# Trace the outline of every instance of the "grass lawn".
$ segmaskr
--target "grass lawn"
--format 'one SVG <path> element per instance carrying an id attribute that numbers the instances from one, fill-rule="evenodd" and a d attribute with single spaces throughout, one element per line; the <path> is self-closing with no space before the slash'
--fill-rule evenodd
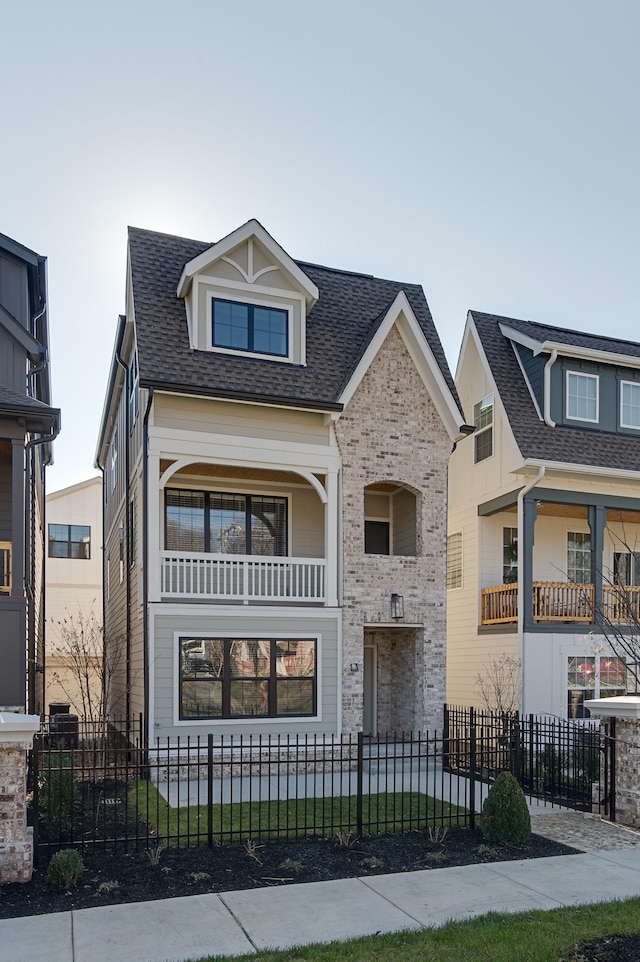
<path id="1" fill-rule="evenodd" d="M 323 835 L 357 833 L 357 804 L 355 796 L 256 801 L 212 806 L 211 814 L 213 838 L 225 842 L 236 842 L 246 838 L 291 835 Z M 439 825 L 462 825 L 466 823 L 465 810 L 418 792 L 364 795 L 362 816 L 364 832 L 386 832 L 405 831 Z M 207 840 L 209 812 L 207 804 L 176 808 L 170 807 L 152 783 L 138 781 L 130 790 L 130 801 L 159 837 L 168 840 L 190 837 L 194 843 Z"/>
<path id="2" fill-rule="evenodd" d="M 468 921 L 448 924 L 438 929 L 373 936 L 347 942 L 311 946 L 278 952 L 260 952 L 239 957 L 225 957 L 226 962 L 238 962 L 242 959 L 254 962 L 374 962 L 491 962 L 570 962 L 577 944 L 611 934 L 635 934 L 640 932 L 640 898 L 625 901 L 550 911 L 533 911 L 516 915 L 492 914 Z M 221 956 L 203 958 L 200 962 L 213 962 Z"/>

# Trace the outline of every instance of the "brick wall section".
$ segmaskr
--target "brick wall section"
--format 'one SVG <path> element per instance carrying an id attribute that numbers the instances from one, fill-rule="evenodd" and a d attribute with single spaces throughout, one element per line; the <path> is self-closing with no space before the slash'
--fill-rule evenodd
<path id="1" fill-rule="evenodd" d="M 636 719 L 630 720 L 616 718 L 616 778 L 615 789 L 616 821 L 624 825 L 640 829 L 640 721 Z"/>
<path id="2" fill-rule="evenodd" d="M 31 740 L 22 743 L 7 745 L 0 744 L 0 883 L 30 881 L 32 873 L 33 853 L 32 830 L 27 828 L 26 795 L 26 753 L 31 747 Z"/>
<path id="3" fill-rule="evenodd" d="M 351 672 L 350 664 L 363 665 L 363 624 L 390 621 L 390 595 L 394 592 L 404 595 L 405 623 L 424 626 L 397 634 L 387 631 L 379 637 L 378 691 L 383 713 L 388 711 L 388 723 L 415 730 L 441 727 L 445 688 L 447 467 L 452 445 L 449 437 L 395 326 L 336 424 L 336 435 L 342 458 L 343 522 L 343 730 L 350 733 L 362 727 L 363 671 Z M 417 495 L 417 557 L 392 557 L 364 554 L 364 488 L 373 483 L 387 481 L 403 484 Z M 390 663 L 414 674 L 394 696 L 394 677 L 390 672 Z M 388 708 L 384 708 L 385 687 L 389 691 Z M 386 719 L 379 716 L 379 729 Z"/>

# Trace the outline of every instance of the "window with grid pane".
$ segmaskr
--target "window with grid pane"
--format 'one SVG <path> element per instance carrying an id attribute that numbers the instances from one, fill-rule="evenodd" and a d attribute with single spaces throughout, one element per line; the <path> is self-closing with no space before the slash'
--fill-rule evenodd
<path id="1" fill-rule="evenodd" d="M 463 573 L 462 558 L 462 532 L 456 532 L 448 536 L 447 541 L 447 588 L 458 588 L 462 586 L 462 577 Z"/>
<path id="2" fill-rule="evenodd" d="M 181 719 L 224 718 L 310 717 L 316 714 L 316 643 L 315 639 L 195 638 L 181 638 L 179 643 L 180 675 L 180 715 Z"/>
<path id="3" fill-rule="evenodd" d="M 640 382 L 635 382 L 621 381 L 621 398 L 620 425 L 627 428 L 640 429 Z"/>
<path id="4" fill-rule="evenodd" d="M 577 584 L 587 584 L 591 582 L 591 537 L 589 533 L 573 532 L 568 532 L 567 539 L 567 575 L 569 582 Z"/>
<path id="5" fill-rule="evenodd" d="M 598 411 L 599 377 L 595 375 L 566 371 L 566 412 L 567 418 L 592 422 L 598 422 Z"/>
<path id="6" fill-rule="evenodd" d="M 474 436 L 474 454 L 476 463 L 483 461 L 493 455 L 493 395 L 488 395 L 479 402 L 474 405 L 474 425 L 476 429 Z"/>
<path id="7" fill-rule="evenodd" d="M 91 530 L 90 526 L 66 524 L 48 524 L 48 556 L 52 558 L 64 558 L 90 560 Z"/>
<path id="8" fill-rule="evenodd" d="M 598 656 L 573 656 L 568 658 L 567 683 L 568 694 L 567 707 L 568 718 L 575 719 L 588 717 L 588 701 L 594 698 L 609 697 L 625 693 L 627 689 L 627 666 L 624 659 L 610 655 Z"/>
<path id="9" fill-rule="evenodd" d="M 233 350 L 286 357 L 288 353 L 288 311 L 276 308 L 234 302 L 213 297 L 212 304 L 212 346 Z"/>
<path id="10" fill-rule="evenodd" d="M 274 556 L 287 556 L 287 499 L 282 497 L 169 489 L 165 493 L 165 550 L 206 552 L 228 554 Z"/>

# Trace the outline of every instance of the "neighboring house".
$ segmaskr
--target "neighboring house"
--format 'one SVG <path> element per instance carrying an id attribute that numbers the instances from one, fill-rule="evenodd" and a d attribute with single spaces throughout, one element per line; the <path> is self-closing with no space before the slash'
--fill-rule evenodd
<path id="1" fill-rule="evenodd" d="M 50 406 L 51 394 L 48 354 L 48 317 L 46 259 L 0 233 L 0 638 L 2 646 L 2 669 L 0 673 L 0 710 L 14 710 L 37 714 L 43 710 L 44 630 L 44 469 L 52 460 L 52 442 L 59 432 L 60 411 Z"/>
<path id="2" fill-rule="evenodd" d="M 133 228 L 129 234 L 126 316 L 120 319 L 95 461 L 105 474 L 105 627 L 108 641 L 119 645 L 124 655 L 111 705 L 112 717 L 144 718 L 151 739 L 207 733 L 329 733 L 418 729 L 441 724 L 445 674 L 445 603 L 446 477 L 450 450 L 464 423 L 453 382 L 421 287 L 294 261 L 255 220 L 213 244 Z"/>
<path id="3" fill-rule="evenodd" d="M 46 705 L 56 702 L 69 703 L 71 712 L 80 716 L 96 714 L 99 709 L 102 683 L 102 642 L 101 631 L 103 612 L 102 585 L 102 480 L 99 475 L 47 495 L 47 544 L 45 605 L 47 646 L 45 667 Z"/>
<path id="4" fill-rule="evenodd" d="M 524 712 L 546 712 L 569 718 L 584 718 L 589 698 L 624 692 L 627 668 L 606 643 L 602 626 L 626 632 L 626 622 L 637 620 L 640 610 L 640 344 L 471 311 L 468 317 L 456 378 L 462 404 L 473 417 L 475 436 L 455 451 L 450 464 L 448 562 L 448 661 L 447 698 L 450 703 L 479 704 L 476 678 L 508 656 L 521 663 L 520 704 Z"/>

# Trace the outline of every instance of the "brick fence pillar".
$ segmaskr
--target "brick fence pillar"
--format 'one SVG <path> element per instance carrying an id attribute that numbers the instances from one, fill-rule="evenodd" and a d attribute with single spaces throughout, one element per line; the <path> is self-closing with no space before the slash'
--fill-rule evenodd
<path id="1" fill-rule="evenodd" d="M 40 717 L 2 711 L 0 715 L 0 883 L 27 881 L 31 879 L 33 867 L 33 850 L 32 829 L 27 827 L 27 808 L 26 789 L 27 753 L 32 746 L 34 735 L 40 726 Z"/>
<path id="2" fill-rule="evenodd" d="M 593 718 L 616 718 L 615 733 L 616 737 L 615 752 L 615 818 L 617 822 L 635 828 L 640 827 L 640 696 L 627 695 L 590 700 L 586 703 Z"/>

